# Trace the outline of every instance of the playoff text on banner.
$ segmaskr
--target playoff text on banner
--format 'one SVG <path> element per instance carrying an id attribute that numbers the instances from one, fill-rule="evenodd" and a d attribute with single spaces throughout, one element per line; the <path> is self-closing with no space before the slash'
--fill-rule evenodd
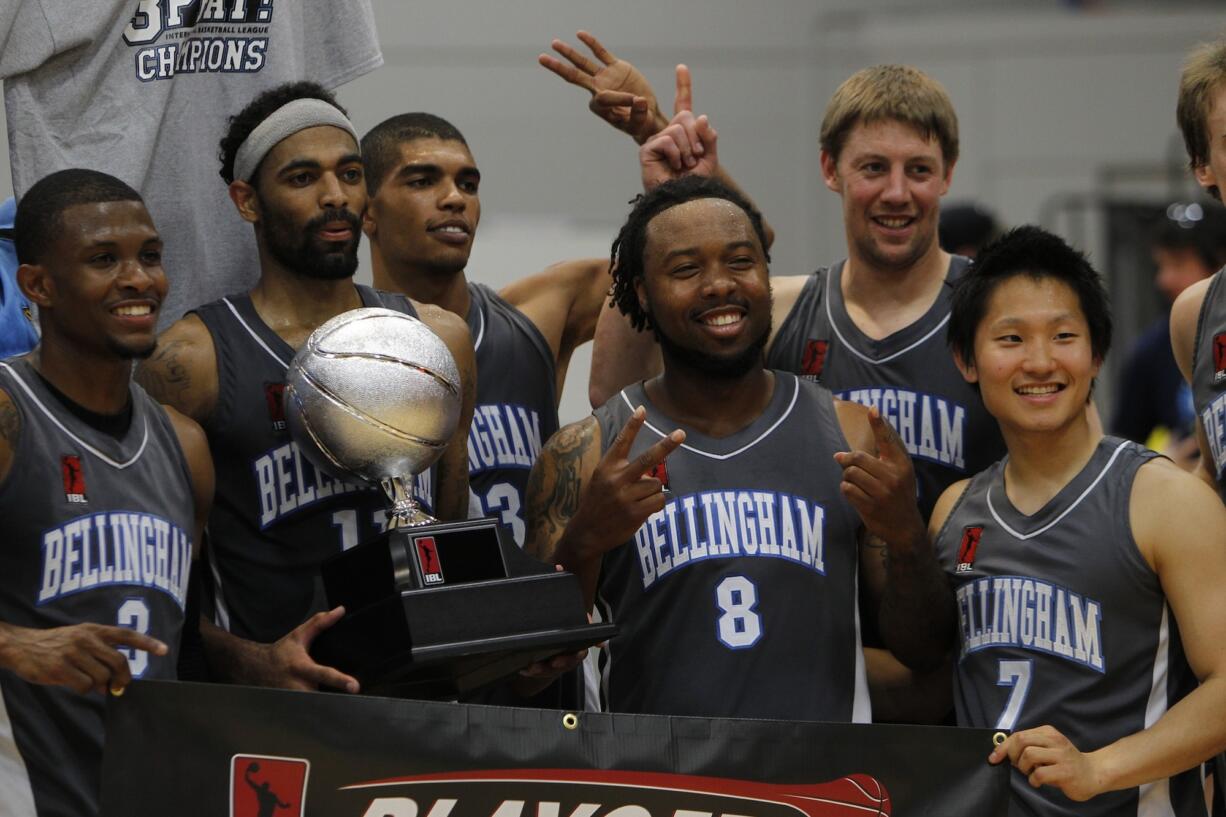
<path id="1" fill-rule="evenodd" d="M 102 817 L 159 817 L 169 810 L 182 817 L 565 817 L 864 817 L 875 815 L 1006 815 L 1008 768 L 988 766 L 992 732 L 950 728 L 714 719 L 583 713 L 565 718 L 561 712 L 168 682 L 135 682 L 123 697 L 108 701 Z"/>

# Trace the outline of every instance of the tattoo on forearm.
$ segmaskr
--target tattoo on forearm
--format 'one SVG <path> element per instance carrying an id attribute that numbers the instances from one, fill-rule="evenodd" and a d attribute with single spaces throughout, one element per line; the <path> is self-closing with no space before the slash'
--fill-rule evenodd
<path id="1" fill-rule="evenodd" d="M 592 442 L 595 423 L 588 422 L 564 429 L 553 439 L 533 470 L 527 488 L 527 502 L 528 538 L 535 556 L 542 557 L 550 555 L 567 524 L 578 508 L 582 483 L 581 461 Z"/>
<path id="2" fill-rule="evenodd" d="M 179 407 L 184 406 L 187 394 L 191 386 L 190 374 L 186 365 L 180 360 L 179 355 L 187 345 L 186 341 L 173 341 L 159 346 L 153 357 L 138 367 L 135 376 L 137 381 L 155 400 Z"/>
<path id="3" fill-rule="evenodd" d="M 890 551 L 887 543 L 880 538 L 867 533 L 864 543 L 864 547 L 877 552 L 884 568 L 888 572 L 890 565 Z"/>

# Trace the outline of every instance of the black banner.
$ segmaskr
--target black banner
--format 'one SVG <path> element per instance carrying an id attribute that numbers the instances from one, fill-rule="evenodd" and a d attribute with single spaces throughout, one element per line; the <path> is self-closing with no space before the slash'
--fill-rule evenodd
<path id="1" fill-rule="evenodd" d="M 869 817 L 873 815 L 1002 817 L 1007 813 L 1008 768 L 987 765 L 992 733 L 984 730 L 595 714 L 566 715 L 559 712 L 184 683 L 137 682 L 108 704 L 102 816 L 109 817 L 440 817 Z"/>

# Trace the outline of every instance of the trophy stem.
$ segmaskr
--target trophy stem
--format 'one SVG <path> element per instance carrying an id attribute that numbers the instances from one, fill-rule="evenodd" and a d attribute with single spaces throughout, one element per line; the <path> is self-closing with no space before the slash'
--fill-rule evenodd
<path id="1" fill-rule="evenodd" d="M 388 530 L 409 527 L 415 527 L 430 524 L 436 520 L 423 512 L 405 479 L 398 476 L 380 478 L 379 484 L 392 506 L 389 516 Z"/>

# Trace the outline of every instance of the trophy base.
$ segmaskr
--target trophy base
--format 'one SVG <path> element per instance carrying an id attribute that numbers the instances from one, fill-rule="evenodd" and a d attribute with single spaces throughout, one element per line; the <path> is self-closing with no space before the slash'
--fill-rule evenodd
<path id="1" fill-rule="evenodd" d="M 316 638 L 311 651 L 315 660 L 356 677 L 366 692 L 397 697 L 450 698 L 477 690 L 540 660 L 585 649 L 616 634 L 614 624 L 588 624 L 578 577 L 557 571 L 525 554 L 489 519 L 392 530 L 379 539 L 350 550 L 324 565 L 324 581 L 330 604 L 346 604 L 346 617 Z M 441 575 L 443 582 L 428 583 Z"/>

